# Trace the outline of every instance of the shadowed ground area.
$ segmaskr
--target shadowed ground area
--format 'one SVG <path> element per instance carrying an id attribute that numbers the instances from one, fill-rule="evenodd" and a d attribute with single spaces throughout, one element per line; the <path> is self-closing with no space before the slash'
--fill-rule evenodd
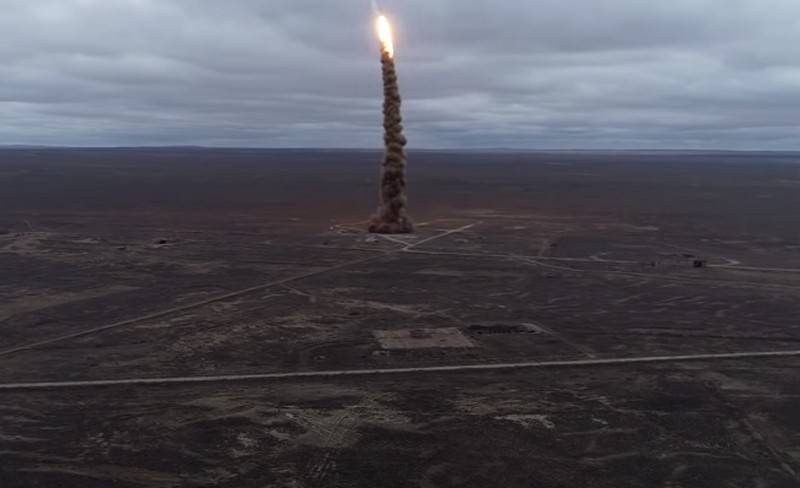
<path id="1" fill-rule="evenodd" d="M 415 235 L 366 234 L 369 216 L 376 203 L 381 153 L 365 151 L 154 149 L 77 150 L 21 149 L 0 151 L 0 469 L 0 486 L 232 486 L 377 486 L 794 487 L 800 482 L 800 390 L 797 357 L 669 360 L 669 356 L 800 350 L 800 232 L 793 209 L 800 208 L 800 155 L 776 153 L 409 153 L 409 209 L 418 224 Z M 482 366 L 555 361 L 590 361 L 590 365 L 434 371 L 435 366 Z M 666 357 L 659 363 L 600 364 L 604 359 Z M 393 373 L 331 377 L 313 373 L 378 369 Z M 130 379 L 175 378 L 171 385 L 140 385 Z M 312 373 L 253 380 L 236 376 L 269 373 Z M 191 383 L 196 377 L 231 375 L 214 383 Z M 113 387 L 76 382 L 123 380 Z"/>

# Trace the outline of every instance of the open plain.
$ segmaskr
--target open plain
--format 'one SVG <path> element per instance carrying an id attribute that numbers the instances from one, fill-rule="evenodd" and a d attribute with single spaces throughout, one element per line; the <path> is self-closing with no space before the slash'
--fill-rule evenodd
<path id="1" fill-rule="evenodd" d="M 787 488 L 800 486 L 800 153 L 409 152 L 409 210 L 418 232 L 387 237 L 364 232 L 376 202 L 381 154 L 370 151 L 158 149 L 19 149 L 0 150 L 0 485 L 4 487 L 386 487 Z"/>

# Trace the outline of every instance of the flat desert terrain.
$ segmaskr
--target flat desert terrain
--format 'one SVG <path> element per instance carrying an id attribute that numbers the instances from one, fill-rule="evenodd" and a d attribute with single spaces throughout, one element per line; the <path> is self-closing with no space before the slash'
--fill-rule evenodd
<path id="1" fill-rule="evenodd" d="M 388 236 L 365 234 L 366 221 L 376 206 L 381 153 L 370 151 L 159 149 L 0 149 L 0 487 L 280 487 L 795 488 L 800 480 L 800 154 L 684 152 L 409 152 L 409 209 L 418 227 L 416 234 Z"/>

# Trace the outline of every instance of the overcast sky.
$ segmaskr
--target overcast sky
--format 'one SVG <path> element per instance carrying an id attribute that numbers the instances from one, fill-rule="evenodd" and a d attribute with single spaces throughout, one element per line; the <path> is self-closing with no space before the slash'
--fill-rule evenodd
<path id="1" fill-rule="evenodd" d="M 384 0 L 379 2 L 397 29 L 397 59 L 407 136 L 411 148 L 470 147 L 549 148 L 800 149 L 800 0 Z M 380 68 L 369 0 L 0 0 L 0 144 L 95 145 L 197 145 L 287 147 L 380 147 Z"/>

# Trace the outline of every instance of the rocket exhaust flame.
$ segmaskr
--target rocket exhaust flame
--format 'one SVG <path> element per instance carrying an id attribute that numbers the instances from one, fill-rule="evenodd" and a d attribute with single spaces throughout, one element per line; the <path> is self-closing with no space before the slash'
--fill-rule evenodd
<path id="1" fill-rule="evenodd" d="M 404 150 L 406 139 L 403 133 L 402 120 L 400 111 L 401 101 L 394 59 L 394 48 L 391 27 L 385 16 L 381 15 L 377 20 L 376 24 L 381 47 L 381 58 L 384 94 L 383 113 L 383 120 L 385 150 L 381 183 L 381 206 L 373 217 L 369 228 L 369 232 L 390 234 L 407 233 L 413 232 L 413 224 L 406 213 L 406 183 L 405 176 L 406 158 Z"/>
<path id="2" fill-rule="evenodd" d="M 376 28 L 381 45 L 382 52 L 386 52 L 389 57 L 393 58 L 394 54 L 393 35 L 390 23 L 384 15 L 380 15 L 377 19 L 376 24 Z"/>

